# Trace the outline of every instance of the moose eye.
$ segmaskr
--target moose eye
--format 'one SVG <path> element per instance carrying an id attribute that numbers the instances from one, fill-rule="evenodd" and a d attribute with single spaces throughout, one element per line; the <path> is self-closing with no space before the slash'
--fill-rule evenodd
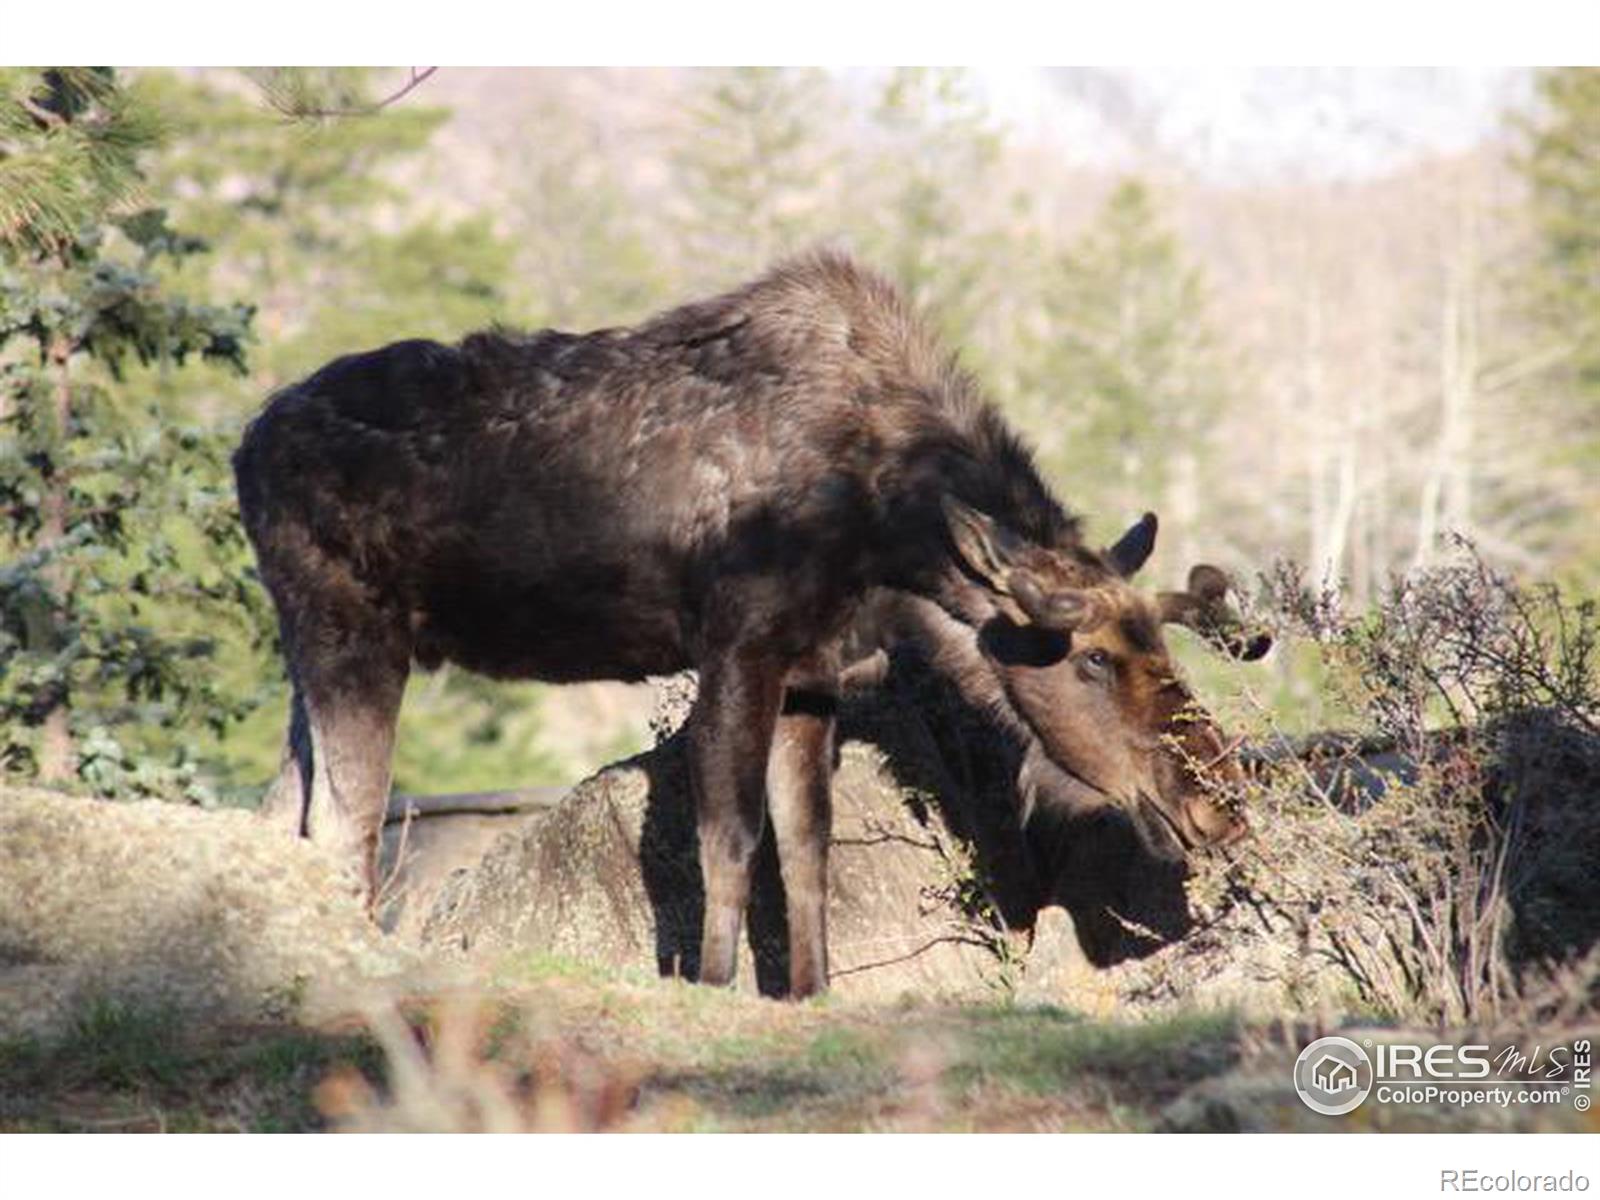
<path id="1" fill-rule="evenodd" d="M 1114 666 L 1114 658 L 1106 651 L 1099 648 L 1091 648 L 1083 653 L 1079 659 L 1080 663 L 1087 673 L 1100 677 L 1110 677 Z"/>

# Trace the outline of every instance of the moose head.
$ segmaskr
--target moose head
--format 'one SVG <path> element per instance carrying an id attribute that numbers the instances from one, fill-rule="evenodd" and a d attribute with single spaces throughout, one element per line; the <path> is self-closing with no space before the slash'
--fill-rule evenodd
<path id="1" fill-rule="evenodd" d="M 977 623 L 977 648 L 991 677 L 990 700 L 1022 727 L 1033 775 L 1059 773 L 1067 786 L 1054 790 L 1080 811 L 1114 805 L 1128 814 L 1148 850 L 1171 862 L 1190 849 L 1233 842 L 1248 829 L 1236 795 L 1243 778 L 1231 744 L 1185 685 L 1163 639 L 1164 624 L 1186 625 L 1222 651 L 1243 659 L 1259 658 L 1270 648 L 1270 637 L 1248 631 L 1226 599 L 1230 581 L 1221 570 L 1205 564 L 1191 570 L 1186 590 L 1145 594 L 1128 582 L 1154 550 L 1156 517 L 1148 513 L 1104 553 L 1048 548 L 1020 538 L 992 518 L 954 499 L 944 506 L 952 542 L 971 582 L 987 595 L 986 618 Z"/>

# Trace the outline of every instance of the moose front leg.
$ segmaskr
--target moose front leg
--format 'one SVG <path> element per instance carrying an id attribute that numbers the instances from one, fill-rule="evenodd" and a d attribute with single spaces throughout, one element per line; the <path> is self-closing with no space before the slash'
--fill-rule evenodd
<path id="1" fill-rule="evenodd" d="M 705 906 L 699 981 L 716 985 L 730 984 L 735 976 L 737 949 L 765 814 L 767 766 L 782 692 L 782 668 L 762 655 L 735 652 L 702 665 L 699 696 L 690 721 L 690 770 L 697 811 L 700 858 L 705 889 Z"/>
<path id="2" fill-rule="evenodd" d="M 828 854 L 831 823 L 831 781 L 837 696 L 832 678 L 811 678 L 790 683 L 778 721 L 768 769 L 768 791 L 786 903 L 789 947 L 790 995 L 802 999 L 826 989 L 828 980 L 826 915 Z"/>

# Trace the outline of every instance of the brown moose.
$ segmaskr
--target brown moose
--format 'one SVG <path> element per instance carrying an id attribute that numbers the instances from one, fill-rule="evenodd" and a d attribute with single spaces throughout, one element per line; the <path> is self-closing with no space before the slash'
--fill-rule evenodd
<path id="1" fill-rule="evenodd" d="M 995 697 L 1030 729 L 1048 760 L 1096 794 L 1156 809 L 1186 844 L 1217 840 L 1238 831 L 1234 817 L 1199 802 L 1180 745 L 1221 762 L 1224 743 L 1171 674 L 1157 624 L 1163 616 L 1197 622 L 1213 598 L 1195 595 L 1154 606 L 1124 580 L 1147 554 L 1154 523 L 1143 522 L 1108 553 L 1094 552 L 1041 480 L 1027 451 L 886 282 L 842 257 L 822 253 L 788 263 L 735 292 L 672 310 L 637 327 L 589 333 L 473 334 L 454 346 L 414 340 L 339 359 L 273 397 L 248 428 L 234 462 L 244 522 L 278 612 L 293 693 L 288 745 L 264 810 L 347 856 L 371 895 L 397 713 L 411 666 L 451 662 L 499 678 L 634 680 L 697 667 L 701 683 L 688 734 L 706 900 L 699 978 L 730 982 L 758 842 L 770 814 L 787 901 L 792 995 L 808 995 L 827 985 L 825 894 L 834 717 L 840 673 L 873 617 L 864 603 L 874 588 L 908 600 L 970 664 L 987 663 Z"/>

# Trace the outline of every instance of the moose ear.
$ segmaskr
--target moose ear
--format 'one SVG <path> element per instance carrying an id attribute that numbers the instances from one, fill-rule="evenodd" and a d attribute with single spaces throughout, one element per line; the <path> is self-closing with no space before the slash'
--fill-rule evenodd
<path id="1" fill-rule="evenodd" d="M 1162 621 L 1191 628 L 1219 650 L 1241 660 L 1252 661 L 1266 654 L 1272 643 L 1271 636 L 1262 631 L 1251 633 L 1225 599 L 1231 584 L 1227 575 L 1216 567 L 1201 564 L 1190 571 L 1188 591 L 1182 592 L 1163 592 L 1158 594 L 1157 603 Z"/>
<path id="2" fill-rule="evenodd" d="M 1017 572 L 1011 577 L 1012 593 L 1018 604 L 1034 625 L 1060 632 L 1087 632 L 1097 627 L 1105 620 L 1106 612 L 1100 596 L 1091 589 L 1069 589 L 1046 592 L 1025 572 Z"/>
<path id="3" fill-rule="evenodd" d="M 1198 564 L 1191 569 L 1188 580 L 1188 591 L 1204 602 L 1210 604 L 1220 604 L 1231 586 L 1231 582 L 1226 574 L 1217 567 L 1207 564 Z"/>
<path id="4" fill-rule="evenodd" d="M 951 540 L 962 562 L 994 591 L 1000 594 L 1011 594 L 1010 577 L 1019 543 L 1017 536 L 988 516 L 950 496 L 944 496 L 942 505 Z"/>
<path id="5" fill-rule="evenodd" d="M 1105 618 L 1099 596 L 1086 589 L 1047 590 L 1018 560 L 1024 543 L 1020 537 L 992 518 L 948 495 L 941 502 L 952 542 L 963 564 L 996 593 L 1012 597 L 1034 625 L 1063 632 L 1090 629 Z"/>
<path id="6" fill-rule="evenodd" d="M 1128 529 L 1117 542 L 1106 553 L 1113 566 L 1122 577 L 1130 578 L 1144 565 L 1154 548 L 1158 524 L 1156 514 L 1147 511 L 1141 519 Z"/>

